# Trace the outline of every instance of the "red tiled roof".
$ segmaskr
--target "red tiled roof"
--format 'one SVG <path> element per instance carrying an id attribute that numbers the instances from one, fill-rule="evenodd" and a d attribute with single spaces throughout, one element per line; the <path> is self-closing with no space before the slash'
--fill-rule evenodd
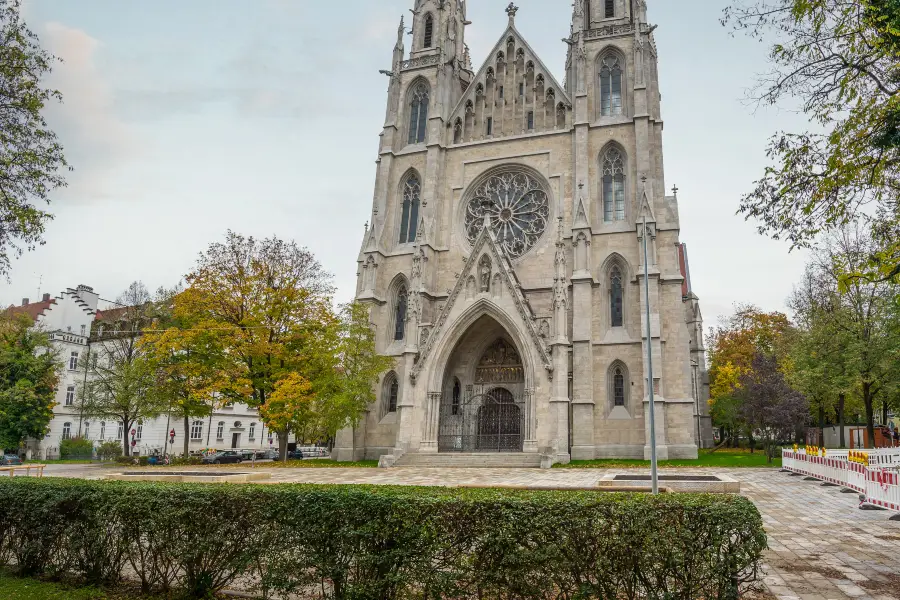
<path id="1" fill-rule="evenodd" d="M 129 307 L 123 307 L 119 308 L 115 308 L 103 310 L 96 310 L 95 321 L 115 321 L 123 317 L 123 316 Z"/>
<path id="2" fill-rule="evenodd" d="M 23 306 L 15 306 L 11 305 L 6 309 L 6 313 L 9 315 L 27 314 L 33 322 L 34 320 L 52 305 L 56 303 L 54 299 L 53 300 L 30 303 Z"/>

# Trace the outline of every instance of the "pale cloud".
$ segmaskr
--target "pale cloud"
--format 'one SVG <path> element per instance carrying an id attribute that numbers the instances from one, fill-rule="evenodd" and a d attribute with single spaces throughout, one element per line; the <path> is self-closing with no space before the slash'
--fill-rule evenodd
<path id="1" fill-rule="evenodd" d="M 42 38 L 49 51 L 62 59 L 48 79 L 48 85 L 60 91 L 63 96 L 63 104 L 53 103 L 47 106 L 47 118 L 63 144 L 67 160 L 75 171 L 68 176 L 69 188 L 62 193 L 67 201 L 81 203 L 109 197 L 108 179 L 123 162 L 135 155 L 137 146 L 132 130 L 117 116 L 110 86 L 97 67 L 97 55 L 102 47 L 101 42 L 82 31 L 57 22 L 46 23 Z"/>

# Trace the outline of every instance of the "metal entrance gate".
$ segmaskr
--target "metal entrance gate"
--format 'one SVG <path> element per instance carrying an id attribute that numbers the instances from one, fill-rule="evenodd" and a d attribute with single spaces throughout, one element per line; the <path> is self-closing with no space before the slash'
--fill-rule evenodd
<path id="1" fill-rule="evenodd" d="M 524 443 L 525 419 L 525 401 L 517 398 L 505 388 L 495 388 L 483 394 L 471 395 L 465 400 L 457 398 L 443 398 L 440 407 L 438 445 L 439 452 L 522 452 Z"/>

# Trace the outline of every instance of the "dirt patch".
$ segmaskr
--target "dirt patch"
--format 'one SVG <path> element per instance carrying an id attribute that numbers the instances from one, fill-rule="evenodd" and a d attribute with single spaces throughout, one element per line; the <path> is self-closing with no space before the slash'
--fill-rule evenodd
<path id="1" fill-rule="evenodd" d="M 882 574 L 888 581 L 874 581 L 870 580 L 858 583 L 859 586 L 870 592 L 896 599 L 900 599 L 900 576 L 893 574 Z"/>
<path id="2" fill-rule="evenodd" d="M 892 541 L 900 541 L 900 535 L 875 535 L 874 537 L 878 539 Z"/>
<path id="3" fill-rule="evenodd" d="M 782 562 L 781 564 L 772 564 L 779 569 L 786 572 L 798 574 L 812 572 L 819 574 L 826 578 L 831 579 L 843 580 L 847 579 L 846 575 L 835 569 L 828 567 L 822 567 L 807 563 L 803 565 L 794 565 Z"/>

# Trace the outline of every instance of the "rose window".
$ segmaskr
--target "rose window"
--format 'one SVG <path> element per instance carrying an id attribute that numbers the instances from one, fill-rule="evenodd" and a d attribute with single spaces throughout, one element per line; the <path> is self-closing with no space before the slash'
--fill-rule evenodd
<path id="1" fill-rule="evenodd" d="M 486 215 L 499 243 L 511 257 L 515 258 L 523 255 L 533 247 L 545 231 L 549 217 L 549 198 L 543 187 L 535 178 L 523 171 L 509 171 L 490 176 L 474 190 L 466 206 L 465 221 L 466 234 L 470 243 L 474 243 L 484 226 Z"/>

